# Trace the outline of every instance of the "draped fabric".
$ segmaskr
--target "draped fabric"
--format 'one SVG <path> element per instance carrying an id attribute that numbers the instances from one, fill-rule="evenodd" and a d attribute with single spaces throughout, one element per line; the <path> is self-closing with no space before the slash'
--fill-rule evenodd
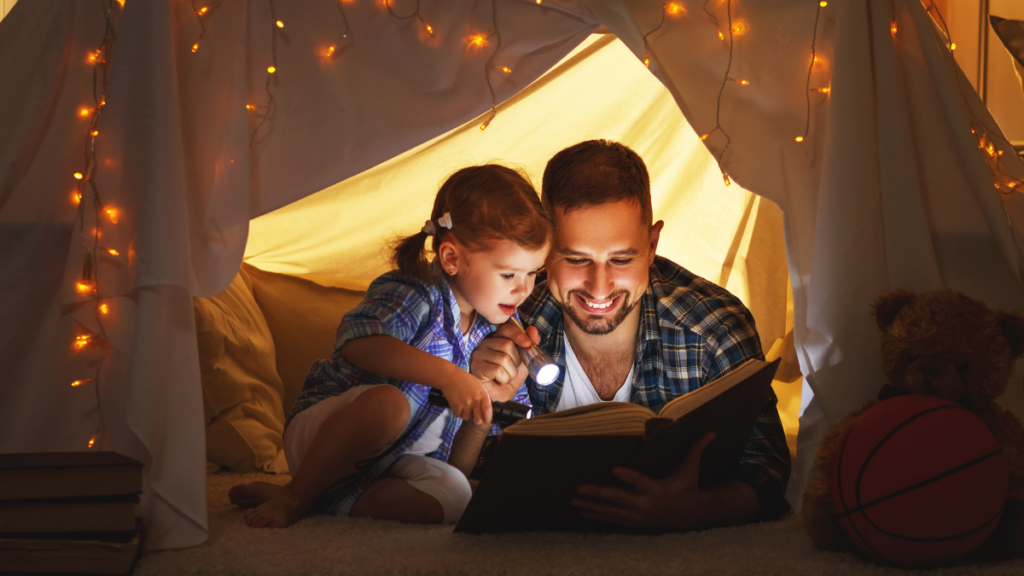
<path id="1" fill-rule="evenodd" d="M 491 115 L 492 95 L 500 111 L 483 135 L 500 161 L 521 162 L 536 174 L 543 155 L 563 145 L 561 140 L 531 139 L 530 119 L 514 110 L 607 47 L 595 42 L 564 62 L 548 84 L 535 82 L 604 24 L 667 89 L 679 112 L 631 136 L 629 127 L 665 110 L 649 87 L 572 126 L 558 124 L 584 94 L 552 94 L 543 117 L 567 137 L 621 137 L 642 152 L 657 183 L 656 213 L 675 231 L 677 257 L 718 253 L 722 260 L 703 263 L 709 278 L 733 286 L 736 275 L 759 269 L 753 234 L 734 234 L 773 208 L 737 189 L 735 183 L 781 207 L 793 302 L 793 340 L 807 389 L 798 471 L 806 466 L 821 428 L 874 395 L 881 382 L 877 334 L 868 315 L 870 302 L 886 288 L 956 288 L 1002 308 L 1024 308 L 1021 286 L 1024 204 L 1020 192 L 997 191 L 972 126 L 992 135 L 1004 171 L 1022 179 L 1024 172 L 989 114 L 951 59 L 938 30 L 917 0 L 833 2 L 819 12 L 817 1 L 678 0 L 682 13 L 662 17 L 663 1 L 392 0 L 391 9 L 374 0 L 299 2 L 225 0 L 211 5 L 201 24 L 190 3 L 165 0 L 90 2 L 19 2 L 0 25 L 0 231 L 2 242 L 0 452 L 82 449 L 102 421 L 96 448 L 116 450 L 146 462 L 142 512 L 150 528 L 150 548 L 186 547 L 206 539 L 202 409 L 191 297 L 214 295 L 229 284 L 247 251 L 255 264 L 366 281 L 383 265 L 367 253 L 387 235 L 367 213 L 395 212 L 394 234 L 412 231 L 442 176 L 465 163 L 482 161 L 469 135 Z M 96 143 L 97 169 L 92 179 L 103 207 L 118 209 L 116 221 L 97 209 L 92 189 L 87 187 L 81 217 L 73 198 L 94 100 L 94 67 L 88 57 L 103 41 L 105 5 L 117 35 Z M 287 206 L 283 213 L 252 223 L 252 232 L 278 229 L 285 237 L 336 231 L 345 265 L 331 268 L 329 253 L 296 238 L 292 244 L 261 235 L 247 248 L 251 220 Z M 700 246 L 701 234 L 686 235 L 695 219 L 711 218 L 718 201 L 743 205 L 727 232 Z M 303 199 L 325 190 L 339 199 L 335 216 L 300 231 Z M 73 289 L 94 241 L 102 248 L 94 267 L 103 313 L 92 298 Z M 396 156 L 397 165 L 426 161 L 420 184 L 406 197 L 408 173 L 370 170 Z M 727 189 L 713 159 L 694 153 L 697 134 L 735 184 Z M 458 139 L 465 155 L 420 155 Z M 71 380 L 96 377 L 103 410 L 96 412 L 96 386 L 69 387 Z M 1005 402 L 1021 414 L 1024 393 L 1014 384 Z M 94 343 L 76 352 L 71 345 L 79 335 L 93 335 Z M 812 67 L 810 50 L 815 31 L 819 62 Z M 474 33 L 487 35 L 483 47 L 466 40 Z M 505 147 L 492 145 L 501 134 L 511 139 Z"/>

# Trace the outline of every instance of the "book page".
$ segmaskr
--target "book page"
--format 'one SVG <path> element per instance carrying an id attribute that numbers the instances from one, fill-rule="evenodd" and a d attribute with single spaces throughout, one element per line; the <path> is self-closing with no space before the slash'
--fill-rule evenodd
<path id="1" fill-rule="evenodd" d="M 643 406 L 624 402 L 602 402 L 547 414 L 527 420 L 523 420 L 505 429 L 503 434 L 534 435 L 558 435 L 562 436 L 577 435 L 643 435 L 646 421 L 656 416 L 651 410 Z"/>
<path id="2" fill-rule="evenodd" d="M 690 412 L 697 407 L 709 401 L 743 381 L 765 366 L 766 362 L 756 359 L 750 359 L 735 369 L 723 376 L 695 390 L 668 402 L 662 409 L 659 416 L 665 418 L 678 419 Z"/>

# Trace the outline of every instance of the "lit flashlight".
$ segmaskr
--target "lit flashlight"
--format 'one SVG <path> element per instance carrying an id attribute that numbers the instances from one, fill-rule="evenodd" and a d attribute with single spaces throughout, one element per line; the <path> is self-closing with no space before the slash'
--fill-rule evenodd
<path id="1" fill-rule="evenodd" d="M 530 348 L 520 348 L 522 359 L 526 362 L 530 374 L 539 385 L 544 386 L 550 385 L 558 378 L 559 372 L 559 367 L 550 356 L 535 344 L 531 344 Z M 509 318 L 509 323 L 515 326 L 525 333 L 526 331 L 516 318 L 513 316 Z"/>

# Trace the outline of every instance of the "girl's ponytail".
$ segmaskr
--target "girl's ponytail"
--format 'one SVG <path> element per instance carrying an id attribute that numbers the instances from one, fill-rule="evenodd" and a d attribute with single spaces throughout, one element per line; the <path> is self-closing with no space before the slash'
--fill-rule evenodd
<path id="1" fill-rule="evenodd" d="M 403 274 L 429 284 L 436 283 L 440 278 L 438 273 L 427 258 L 425 241 L 432 236 L 422 230 L 414 235 L 399 239 L 394 244 L 392 256 L 392 264 Z"/>

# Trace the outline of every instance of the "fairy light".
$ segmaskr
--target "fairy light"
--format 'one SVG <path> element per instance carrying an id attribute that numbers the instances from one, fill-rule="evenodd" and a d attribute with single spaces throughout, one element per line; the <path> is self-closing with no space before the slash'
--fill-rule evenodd
<path id="1" fill-rule="evenodd" d="M 670 2 L 666 1 L 662 3 L 661 19 L 656 27 L 644 34 L 643 38 L 644 44 L 644 57 L 643 62 L 645 66 L 649 68 L 650 64 L 650 55 L 648 37 L 650 36 L 663 27 L 665 22 Z"/>
<path id="2" fill-rule="evenodd" d="M 104 315 L 109 313 L 109 305 L 105 303 L 104 304 L 100 304 L 99 308 L 99 312 Z"/>
<path id="3" fill-rule="evenodd" d="M 78 387 L 91 382 L 94 380 L 91 378 L 86 378 L 84 379 L 80 379 L 72 381 L 70 384 L 71 387 Z"/>
<path id="4" fill-rule="evenodd" d="M 282 29 L 284 28 L 284 24 L 281 20 L 277 20 L 275 23 L 278 28 Z"/>
<path id="5" fill-rule="evenodd" d="M 722 172 L 724 184 L 728 187 L 731 186 L 731 180 L 727 173 L 723 172 Z"/>
<path id="6" fill-rule="evenodd" d="M 726 86 L 731 81 L 737 81 L 730 76 L 732 67 L 735 41 L 735 30 L 743 21 L 738 21 L 734 24 L 732 17 L 732 0 L 725 0 L 727 17 L 725 29 L 729 31 L 728 44 L 729 48 L 727 64 L 716 100 L 715 127 L 700 137 L 703 142 L 713 134 L 720 131 L 726 142 L 716 156 L 716 161 L 722 173 L 724 184 L 730 187 L 731 181 L 723 166 L 723 159 L 731 144 L 731 138 L 721 123 L 722 101 Z M 703 9 L 718 32 L 720 39 L 724 41 L 725 37 L 718 19 L 714 12 L 707 7 L 711 0 L 705 0 Z M 745 31 L 745 23 L 741 28 Z"/>
<path id="7" fill-rule="evenodd" d="M 200 26 L 200 34 L 198 38 L 191 48 L 191 53 L 196 53 L 206 33 L 206 27 L 203 18 L 207 13 L 210 7 L 206 6 L 197 9 L 195 0 L 191 0 L 192 8 L 196 15 L 196 18 Z"/>
<path id="8" fill-rule="evenodd" d="M 325 53 L 327 57 L 329 57 L 333 56 L 336 51 L 336 45 L 331 44 L 326 50 Z"/>
<path id="9" fill-rule="evenodd" d="M 748 80 L 744 79 L 735 78 L 729 77 L 728 80 L 735 82 L 741 85 L 746 86 L 750 85 L 750 83 Z"/>
<path id="10" fill-rule="evenodd" d="M 75 172 L 74 174 L 74 178 L 77 180 L 81 180 L 85 177 L 84 176 L 81 172 Z"/>
<path id="11" fill-rule="evenodd" d="M 83 118 L 89 117 L 92 113 L 92 109 L 83 106 L 79 110 L 79 116 Z"/>
<path id="12" fill-rule="evenodd" d="M 491 108 L 489 116 L 480 126 L 481 131 L 485 131 L 497 115 L 497 110 L 496 95 L 491 78 L 491 69 L 501 69 L 493 63 L 502 47 L 502 40 L 500 31 L 497 22 L 497 0 L 492 0 L 491 4 L 492 12 L 492 26 L 486 33 L 485 38 L 493 35 L 495 39 L 495 47 L 485 64 L 484 75 L 491 98 Z M 419 7 L 419 3 L 417 1 L 417 11 Z"/>
<path id="13" fill-rule="evenodd" d="M 103 210 L 109 219 L 113 224 L 117 224 L 118 222 L 119 211 L 113 207 L 109 207 Z"/>
<path id="14" fill-rule="evenodd" d="M 77 335 L 73 344 L 73 348 L 77 351 L 81 350 L 88 346 L 91 342 L 92 338 L 90 335 Z"/>
<path id="15" fill-rule="evenodd" d="M 805 129 L 803 134 L 798 136 L 794 139 L 796 143 L 801 143 L 809 136 L 811 113 L 811 101 L 810 96 L 812 92 L 821 93 L 829 93 L 831 88 L 811 88 L 811 81 L 814 68 L 821 60 L 816 53 L 816 45 L 818 24 L 821 16 L 821 10 L 827 6 L 827 2 L 823 1 L 818 4 L 813 29 L 811 47 L 811 57 L 806 80 L 806 106 Z"/>
<path id="16" fill-rule="evenodd" d="M 740 36 L 744 34 L 749 31 L 749 27 L 745 21 L 740 20 L 731 26 L 731 31 L 733 35 Z"/>
<path id="17" fill-rule="evenodd" d="M 898 30 L 897 24 L 895 20 L 894 19 L 891 23 L 890 28 L 891 33 L 894 37 L 897 34 Z"/>
<path id="18" fill-rule="evenodd" d="M 118 256 L 121 254 L 116 249 L 108 248 L 107 251 L 109 255 L 114 256 Z"/>
<path id="19" fill-rule="evenodd" d="M 277 56 L 277 35 L 280 28 L 277 24 L 281 21 L 277 19 L 273 0 L 268 0 L 272 25 L 271 28 L 271 64 L 267 69 L 268 74 L 265 82 L 264 89 L 267 95 L 267 104 L 259 108 L 265 108 L 266 112 L 251 133 L 249 145 L 252 146 L 260 129 L 273 115 L 276 108 L 276 104 L 271 87 L 272 78 L 276 72 Z M 249 106 L 247 104 L 247 109 L 252 110 Z"/>
<path id="20" fill-rule="evenodd" d="M 684 6 L 680 3 L 676 1 L 670 1 L 665 4 L 664 9 L 665 13 L 669 16 L 676 17 L 682 16 L 686 14 L 686 10 Z"/>
<path id="21" fill-rule="evenodd" d="M 487 44 L 486 40 L 486 36 L 483 34 L 474 34 L 467 37 L 466 40 L 469 48 L 481 48 Z"/>
<path id="22" fill-rule="evenodd" d="M 87 448 L 92 448 L 94 445 L 97 439 L 99 433 L 97 432 L 90 438 L 87 444 Z"/>
<path id="23" fill-rule="evenodd" d="M 421 13 L 420 0 L 417 0 L 415 11 L 411 14 L 404 16 L 400 16 L 395 13 L 391 5 L 392 0 L 384 0 L 384 4 L 391 16 L 399 20 L 406 20 L 414 18 L 418 20 L 429 35 L 434 35 L 434 29 L 430 24 L 426 22 Z"/>

